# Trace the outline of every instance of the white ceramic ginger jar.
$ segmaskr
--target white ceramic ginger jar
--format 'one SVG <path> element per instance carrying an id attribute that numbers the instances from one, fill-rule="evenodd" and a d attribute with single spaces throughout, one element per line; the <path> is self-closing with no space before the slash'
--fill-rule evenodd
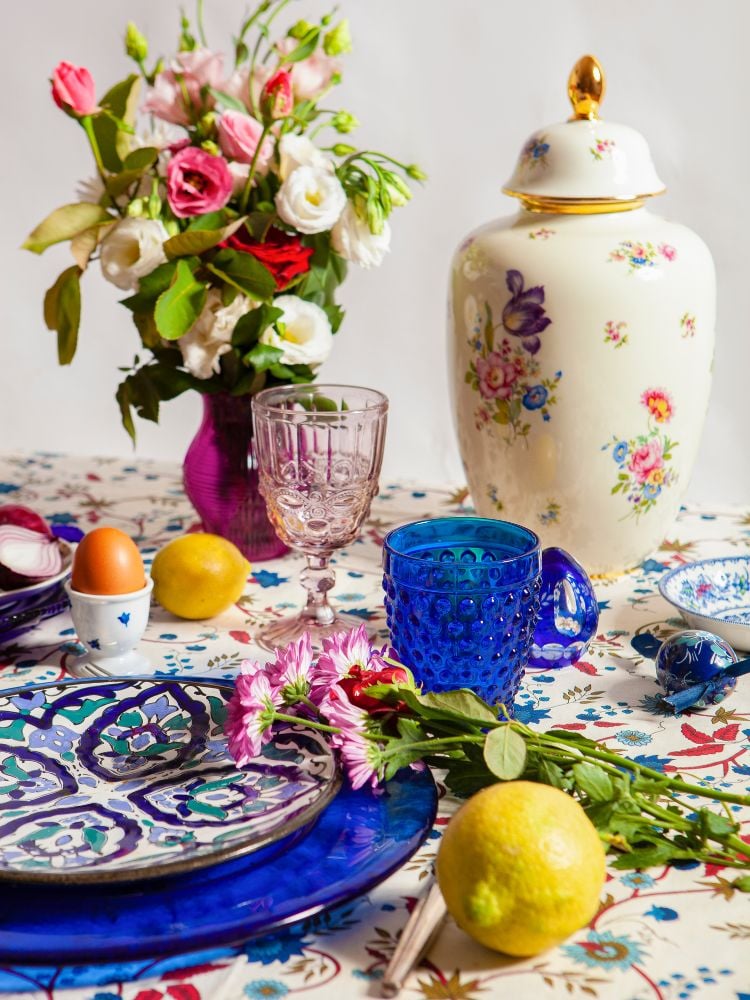
<path id="1" fill-rule="evenodd" d="M 635 566 L 664 541 L 689 483 L 709 397 L 714 340 L 715 276 L 711 254 L 699 237 L 686 227 L 661 218 L 644 207 L 647 199 L 663 191 L 644 138 L 631 128 L 599 120 L 597 109 L 605 87 L 598 62 L 588 55 L 577 63 L 568 86 L 575 113 L 571 120 L 537 131 L 526 143 L 505 192 L 521 199 L 517 216 L 492 222 L 467 236 L 453 259 L 449 313 L 452 388 L 460 450 L 477 513 L 524 523 L 539 533 L 544 544 L 566 548 L 593 574 L 617 573 Z"/>

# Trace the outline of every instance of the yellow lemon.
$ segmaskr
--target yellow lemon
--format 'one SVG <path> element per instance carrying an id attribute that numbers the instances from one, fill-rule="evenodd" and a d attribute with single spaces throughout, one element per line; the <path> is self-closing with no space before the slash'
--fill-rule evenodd
<path id="1" fill-rule="evenodd" d="M 201 619 L 213 617 L 230 607 L 241 596 L 251 566 L 236 546 L 219 536 L 205 533 L 193 533 L 176 538 L 163 547 L 154 558 L 151 573 L 154 583 L 154 598 L 165 609 L 178 617 L 189 619 Z"/>
<path id="2" fill-rule="evenodd" d="M 577 801 L 559 789 L 525 780 L 495 784 L 478 792 L 462 806 L 449 823 L 441 843 L 436 864 L 436 875 L 449 912 L 461 928 L 487 947 L 515 956 L 532 956 L 554 946 L 586 924 L 596 912 L 605 876 L 605 852 L 596 830 Z"/>

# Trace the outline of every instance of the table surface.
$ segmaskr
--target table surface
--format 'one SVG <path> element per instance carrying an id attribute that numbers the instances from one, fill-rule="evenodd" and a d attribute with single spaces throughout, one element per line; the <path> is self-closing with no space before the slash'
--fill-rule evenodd
<path id="1" fill-rule="evenodd" d="M 403 997 L 486 1000 L 495 997 L 587 997 L 635 1000 L 699 997 L 750 1000 L 750 910 L 747 896 L 732 889 L 732 870 L 697 865 L 685 870 L 656 868 L 644 874 L 610 872 L 597 917 L 563 945 L 534 959 L 509 960 L 480 947 L 448 921 L 420 969 L 408 979 Z M 600 630 L 582 661 L 572 668 L 527 672 L 517 703 L 517 717 L 541 728 L 555 726 L 578 731 L 659 770 L 678 768 L 699 782 L 742 792 L 750 783 L 750 684 L 746 683 L 721 705 L 674 720 L 659 711 L 652 656 L 662 639 L 684 626 L 656 590 L 659 577 L 669 568 L 707 555 L 745 554 L 750 547 L 750 512 L 735 508 L 703 510 L 684 509 L 660 550 L 630 574 L 596 584 L 601 610 Z M 457 803 L 444 795 L 437 823 L 428 841 L 404 868 L 365 896 L 326 917 L 296 927 L 293 933 L 194 958 L 128 968 L 125 982 L 106 982 L 89 971 L 91 986 L 66 989 L 66 984 L 80 982 L 81 970 L 22 970 L 14 996 L 50 1000 L 273 1000 L 303 992 L 321 1000 L 373 996 L 411 905 L 427 884 L 441 833 Z M 195 516 L 182 491 L 179 466 L 173 464 L 39 454 L 0 458 L 0 502 L 26 503 L 57 523 L 77 523 L 84 531 L 106 522 L 134 535 L 147 560 L 164 543 L 193 526 Z M 292 555 L 257 566 L 238 605 L 210 622 L 183 622 L 154 607 L 142 649 L 161 674 L 233 676 L 241 659 L 254 656 L 253 633 L 260 625 L 299 607 L 301 557 Z M 386 637 L 381 595 L 380 546 L 386 529 L 412 519 L 470 511 L 465 490 L 421 488 L 385 482 L 360 539 L 337 556 L 336 602 Z M 49 620 L 0 651 L 0 688 L 66 678 L 66 666 L 79 650 L 68 615 Z"/>

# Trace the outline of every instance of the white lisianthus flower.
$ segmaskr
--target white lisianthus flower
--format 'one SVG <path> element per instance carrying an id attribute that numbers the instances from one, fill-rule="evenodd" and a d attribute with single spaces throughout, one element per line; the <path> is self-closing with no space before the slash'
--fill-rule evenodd
<path id="1" fill-rule="evenodd" d="M 210 289 L 203 309 L 191 329 L 176 342 L 182 353 L 184 367 L 198 379 L 207 379 L 220 372 L 220 357 L 231 350 L 231 338 L 237 321 L 255 306 L 248 298 L 239 293 L 228 306 L 223 306 L 221 292 L 216 289 Z"/>
<path id="2" fill-rule="evenodd" d="M 75 191 L 79 202 L 95 204 L 99 203 L 105 191 L 104 185 L 100 177 L 97 175 L 83 179 L 78 182 Z"/>
<path id="3" fill-rule="evenodd" d="M 348 201 L 345 209 L 331 234 L 331 246 L 340 256 L 367 269 L 380 265 L 390 248 L 391 232 L 388 222 L 384 221 L 381 233 L 377 234 L 372 233 L 367 222 L 359 217 L 352 203 Z"/>
<path id="4" fill-rule="evenodd" d="M 320 150 L 310 139 L 303 135 L 286 134 L 281 137 L 278 144 L 279 156 L 279 175 L 283 182 L 295 170 L 301 166 L 311 166 L 333 172 L 334 168 L 333 162 L 325 156 Z"/>
<path id="5" fill-rule="evenodd" d="M 299 166 L 291 172 L 281 186 L 276 196 L 276 207 L 280 218 L 290 226 L 305 234 L 313 234 L 323 232 L 333 228 L 345 207 L 347 199 L 344 189 L 336 175 L 323 168 L 312 166 Z"/>
<path id="6" fill-rule="evenodd" d="M 273 299 L 273 306 L 283 310 L 283 314 L 276 322 L 282 326 L 282 335 L 273 327 L 268 327 L 259 337 L 260 342 L 280 349 L 284 352 L 280 359 L 283 364 L 317 366 L 327 359 L 331 351 L 333 343 L 333 336 L 329 320 L 323 309 L 314 303 L 293 295 L 282 295 Z"/>
<path id="7" fill-rule="evenodd" d="M 150 273 L 167 259 L 163 249 L 163 242 L 169 238 L 162 221 L 129 217 L 117 223 L 109 230 L 101 245 L 101 267 L 105 278 L 123 290 L 137 290 L 139 279 Z"/>

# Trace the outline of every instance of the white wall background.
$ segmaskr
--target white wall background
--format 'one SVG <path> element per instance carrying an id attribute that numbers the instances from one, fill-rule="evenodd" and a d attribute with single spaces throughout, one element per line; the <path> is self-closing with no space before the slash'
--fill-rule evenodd
<path id="1" fill-rule="evenodd" d="M 626 6 L 577 0 L 531 0 L 517 4 L 485 0 L 339 0 L 339 10 L 350 18 L 356 48 L 348 61 L 339 101 L 363 122 L 357 142 L 422 164 L 431 182 L 395 217 L 393 251 L 380 271 L 353 271 L 341 294 L 349 314 L 321 378 L 381 387 L 393 401 L 385 472 L 433 482 L 462 479 L 449 408 L 445 359 L 444 299 L 448 265 L 454 247 L 467 231 L 494 216 L 513 213 L 514 203 L 499 193 L 524 139 L 534 128 L 567 117 L 566 79 L 574 60 L 590 50 L 603 62 L 609 85 L 603 116 L 638 127 L 649 139 L 657 166 L 670 191 L 656 208 L 696 229 L 714 250 L 719 276 L 719 330 L 713 398 L 690 496 L 700 499 L 742 500 L 750 497 L 750 465 L 746 460 L 750 222 L 750 141 L 746 123 L 750 86 L 750 63 L 746 51 L 750 6 L 741 0 L 632 0 Z M 72 199 L 76 179 L 92 173 L 86 141 L 75 125 L 52 104 L 47 81 L 54 65 L 63 58 L 90 68 L 102 92 L 131 70 L 120 41 L 128 18 L 148 35 L 153 53 L 175 48 L 178 0 L 4 0 L 0 60 L 3 99 L 0 274 L 3 358 L 0 368 L 0 447 L 122 455 L 132 453 L 113 398 L 120 364 L 131 362 L 138 339 L 116 290 L 93 271 L 86 276 L 79 353 L 70 369 L 57 368 L 54 338 L 41 321 L 42 294 L 68 262 L 67 248 L 51 248 L 41 259 L 18 249 L 27 232 L 51 209 Z M 180 460 L 199 422 L 200 400 L 193 394 L 164 405 L 160 426 L 140 423 L 137 454 Z M 249 4 L 235 0 L 206 0 L 206 24 L 211 46 L 223 48 Z M 316 0 L 293 2 L 288 20 L 324 13 L 328 6 Z"/>

